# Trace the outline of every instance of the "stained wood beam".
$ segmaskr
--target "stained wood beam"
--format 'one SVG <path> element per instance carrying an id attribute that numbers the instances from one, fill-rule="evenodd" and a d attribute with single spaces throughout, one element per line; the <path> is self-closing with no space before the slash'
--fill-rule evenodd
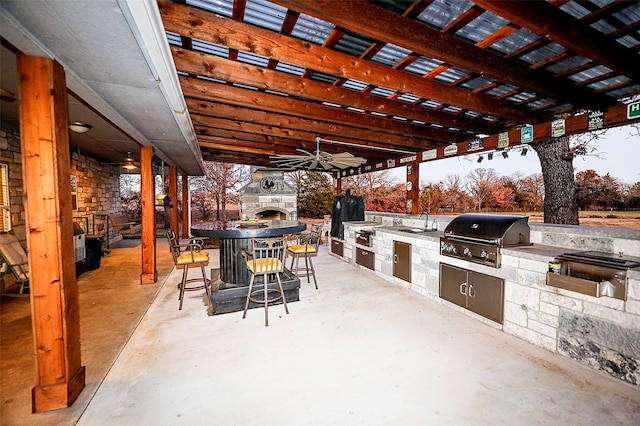
<path id="1" fill-rule="evenodd" d="M 499 1 L 481 0 L 473 0 L 475 4 L 504 18 L 522 27 L 530 30 L 583 56 L 594 60 L 634 80 L 640 79 L 640 60 L 637 55 L 630 55 L 628 50 L 618 43 L 589 25 L 577 19 L 554 6 L 545 2 L 533 2 L 506 0 Z"/>
<path id="2" fill-rule="evenodd" d="M 535 72 L 521 62 L 508 60 L 498 54 L 474 46 L 457 37 L 438 31 L 420 23 L 385 10 L 364 0 L 339 1 L 325 0 L 318 0 L 311 2 L 304 0 L 273 0 L 278 4 L 323 19 L 359 33 L 406 48 L 422 55 L 439 59 L 449 64 L 517 86 L 524 90 L 531 91 L 573 103 L 578 99 L 586 106 L 596 106 L 600 107 L 612 105 L 616 102 L 609 98 L 576 88 L 564 82 L 557 81 L 550 76 Z M 523 2 L 512 2 L 531 4 L 532 9 L 537 7 L 537 3 Z M 396 28 L 403 28 L 403 32 L 398 32 Z M 492 4 L 503 4 L 499 1 Z M 479 111 L 483 109 L 469 108 Z M 520 22 L 514 22 L 524 27 Z"/>
<path id="3" fill-rule="evenodd" d="M 64 68 L 58 63 L 48 59 L 17 53 L 20 99 L 19 110 L 22 166 L 27 230 L 31 317 L 33 335 L 36 384 L 32 390 L 32 410 L 37 413 L 68 407 L 73 404 L 85 386 L 85 367 L 81 365 L 81 354 L 78 288 L 76 279 L 71 199 L 67 93 Z"/>
<path id="4" fill-rule="evenodd" d="M 280 60 L 329 74 L 361 81 L 444 103 L 520 122 L 537 122 L 546 116 L 518 108 L 507 102 L 501 101 L 460 88 L 452 87 L 378 64 L 357 59 L 352 56 L 251 26 L 215 16 L 209 13 L 174 4 L 163 0 L 158 2 L 166 30 L 201 40 L 224 45 L 230 48 L 252 52 L 256 54 Z M 398 16 L 403 21 L 395 22 L 396 26 L 410 23 L 424 29 L 428 27 Z M 500 61 L 501 76 L 508 75 L 504 62 Z M 335 5 L 351 4 L 351 2 L 329 2 Z M 373 7 L 369 3 L 363 2 L 362 7 Z M 362 14 L 359 9 L 355 14 Z M 445 46 L 450 50 L 452 46 Z"/>
<path id="5" fill-rule="evenodd" d="M 212 117 L 204 116 L 192 113 L 192 120 L 194 125 L 200 125 L 235 131 L 241 131 L 249 133 L 261 134 L 294 139 L 311 142 L 318 136 L 336 139 L 347 138 L 369 141 L 373 141 L 404 149 L 408 149 L 412 148 L 416 150 L 426 149 L 446 145 L 424 140 L 415 139 L 379 132 L 365 131 L 361 129 L 356 129 L 353 131 L 338 129 L 326 126 L 324 132 L 316 131 L 312 131 L 298 130 L 287 127 L 283 127 L 246 122 L 235 119 L 225 119 L 217 117 Z"/>
<path id="6" fill-rule="evenodd" d="M 156 244 L 155 219 L 155 178 L 152 171 L 152 164 L 154 149 L 150 146 L 142 146 L 140 153 L 141 201 L 142 218 L 141 245 L 142 269 L 140 278 L 142 284 L 152 284 L 157 282 L 157 267 Z"/>
<path id="7" fill-rule="evenodd" d="M 428 108 L 403 102 L 394 101 L 377 96 L 303 78 L 255 66 L 227 60 L 215 56 L 172 47 L 173 58 L 177 69 L 187 73 L 245 85 L 261 89 L 284 93 L 290 96 L 296 96 L 320 102 L 330 102 L 347 107 L 351 107 L 414 120 L 438 124 L 446 128 L 450 127 L 480 133 L 493 133 L 495 126 L 476 119 L 432 110 Z M 444 130 L 438 131 L 424 127 L 419 130 L 423 137 L 444 140 L 457 137 Z M 361 122 L 362 127 L 386 128 L 390 130 L 401 126 L 400 122 L 390 125 L 376 124 L 372 118 L 369 122 L 362 122 L 362 115 L 342 124 L 356 125 L 354 122 Z M 305 111 L 296 109 L 290 112 L 294 113 Z M 317 112 L 313 112 L 310 117 L 317 117 Z M 389 121 L 381 118 L 377 121 Z"/>

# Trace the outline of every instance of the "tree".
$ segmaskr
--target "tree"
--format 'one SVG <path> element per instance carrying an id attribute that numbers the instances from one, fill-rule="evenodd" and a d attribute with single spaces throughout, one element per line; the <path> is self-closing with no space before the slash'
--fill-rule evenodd
<path id="1" fill-rule="evenodd" d="M 305 175 L 301 185 L 301 193 L 298 197 L 298 216 L 310 218 L 323 218 L 324 216 L 332 213 L 333 203 L 334 197 L 332 184 L 331 180 L 327 174 L 323 172 L 307 172 Z"/>
<path id="2" fill-rule="evenodd" d="M 289 185 L 296 190 L 296 195 L 300 197 L 302 189 L 302 184 L 307 173 L 306 171 L 302 170 L 296 170 L 294 171 L 285 173 L 285 182 Z"/>
<path id="3" fill-rule="evenodd" d="M 425 212 L 429 214 L 437 213 L 442 202 L 443 198 L 443 194 L 442 183 L 435 184 L 431 183 L 424 186 L 420 192 L 419 197 L 419 204 L 421 212 Z"/>
<path id="4" fill-rule="evenodd" d="M 585 171 L 577 173 L 576 178 L 576 201 L 580 209 L 596 209 L 597 201 L 600 197 L 603 190 L 602 178 L 592 168 Z"/>
<path id="5" fill-rule="evenodd" d="M 461 177 L 458 175 L 447 175 L 446 180 L 443 184 L 443 191 L 441 200 L 441 209 L 446 212 L 463 212 L 472 210 L 476 202 L 464 191 Z"/>
<path id="6" fill-rule="evenodd" d="M 545 193 L 544 212 L 544 223 L 579 225 L 579 221 L 573 165 L 574 151 L 570 147 L 569 138 L 565 136 L 537 143 L 531 145 L 539 156 L 544 182 Z"/>
<path id="7" fill-rule="evenodd" d="M 207 218 L 211 209 L 207 204 L 213 201 L 216 211 L 216 220 L 226 220 L 226 204 L 233 199 L 233 191 L 237 191 L 242 183 L 246 182 L 249 176 L 247 167 L 235 164 L 215 162 L 204 162 L 205 170 L 205 176 L 193 178 L 190 180 L 193 193 L 192 199 L 196 204 L 203 214 L 203 218 Z"/>
<path id="8" fill-rule="evenodd" d="M 376 210 L 373 204 L 379 204 L 380 200 L 375 199 L 381 196 L 378 189 L 385 188 L 387 189 L 396 185 L 395 179 L 388 170 L 379 171 L 350 176 L 343 178 L 342 190 L 350 189 L 352 194 L 363 196 L 367 210 Z M 404 197 L 403 202 L 406 202 L 406 193 Z M 381 192 L 387 192 L 386 190 Z"/>
<path id="9" fill-rule="evenodd" d="M 470 194 L 476 199 L 477 205 L 477 209 L 481 210 L 484 203 L 489 200 L 492 195 L 492 189 L 495 183 L 498 179 L 498 176 L 494 169 L 490 168 L 489 169 L 477 168 L 470 172 L 467 177 L 467 186 Z"/>
<path id="10" fill-rule="evenodd" d="M 141 203 L 140 180 L 140 176 L 136 174 L 122 174 L 119 180 L 121 205 L 123 210 L 131 220 L 141 216 Z"/>

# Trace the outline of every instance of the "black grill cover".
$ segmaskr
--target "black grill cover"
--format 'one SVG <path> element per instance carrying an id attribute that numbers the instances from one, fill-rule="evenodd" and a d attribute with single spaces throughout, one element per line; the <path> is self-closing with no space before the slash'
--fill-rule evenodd
<path id="1" fill-rule="evenodd" d="M 344 239 L 344 231 L 343 222 L 354 221 L 363 221 L 365 218 L 365 212 L 364 197 L 351 195 L 350 190 L 346 190 L 344 196 L 338 196 L 334 198 L 331 230 L 330 235 L 333 237 L 340 239 Z"/>
<path id="2" fill-rule="evenodd" d="M 461 214 L 450 222 L 444 232 L 445 237 L 465 239 L 503 246 L 526 244 L 530 244 L 530 229 L 528 223 L 528 216 L 502 215 L 480 214 Z"/>

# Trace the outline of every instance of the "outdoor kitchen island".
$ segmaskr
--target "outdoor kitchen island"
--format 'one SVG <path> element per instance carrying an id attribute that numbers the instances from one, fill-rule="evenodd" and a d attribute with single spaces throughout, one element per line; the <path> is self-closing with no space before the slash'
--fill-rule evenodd
<path id="1" fill-rule="evenodd" d="M 365 270 L 369 269 L 378 276 L 397 285 L 410 289 L 437 303 L 442 304 L 491 326 L 553 352 L 576 360 L 640 388 L 640 266 L 620 272 L 625 289 L 624 297 L 619 299 L 615 293 L 605 291 L 595 294 L 564 288 L 548 278 L 550 265 L 555 263 L 557 257 L 567 253 L 590 251 L 613 254 L 631 261 L 626 263 L 634 265 L 633 259 L 640 259 L 640 231 L 563 225 L 530 224 L 530 243 L 500 249 L 501 263 L 498 267 L 441 254 L 443 231 L 455 217 L 435 216 L 438 230 L 426 229 L 431 222 L 420 216 L 367 212 L 365 222 L 344 222 L 344 239 L 339 241 L 342 252 L 341 256 L 332 251 L 332 255 Z M 479 285 L 469 293 L 469 285 L 478 275 L 489 278 L 491 292 L 488 303 L 495 304 L 489 310 L 490 314 L 479 313 L 466 303 L 483 288 Z M 442 294 L 442 270 L 457 273 L 462 278 L 458 284 L 463 302 L 452 302 L 451 292 Z M 364 266 L 356 260 L 361 251 L 366 251 L 373 267 Z M 398 264 L 409 263 L 409 281 L 398 272 Z M 358 238 L 364 231 L 370 237 L 364 246 Z M 606 283 L 594 282 L 594 288 Z"/>
<path id="2" fill-rule="evenodd" d="M 220 242 L 219 254 L 220 264 L 220 278 L 212 280 L 211 306 L 213 315 L 235 312 L 243 310 L 247 294 L 250 276 L 243 255 L 243 250 L 251 251 L 251 238 L 258 238 L 281 237 L 287 235 L 299 233 L 306 229 L 306 224 L 298 221 L 280 220 L 260 220 L 256 221 L 233 221 L 225 223 L 206 223 L 192 226 L 191 231 L 194 236 L 208 238 L 218 238 Z M 300 281 L 292 272 L 285 268 L 282 279 L 282 283 L 287 301 L 295 302 L 299 300 L 299 291 Z M 252 308 L 257 306 L 252 301 L 248 307 Z"/>

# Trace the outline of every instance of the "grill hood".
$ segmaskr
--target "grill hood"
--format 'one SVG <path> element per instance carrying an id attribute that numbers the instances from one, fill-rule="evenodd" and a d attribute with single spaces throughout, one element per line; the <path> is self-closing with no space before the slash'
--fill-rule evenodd
<path id="1" fill-rule="evenodd" d="M 525 245 L 530 243 L 530 229 L 528 223 L 528 216 L 502 215 L 478 214 L 462 214 L 451 221 L 444 231 L 445 238 L 471 241 L 500 246 Z"/>

